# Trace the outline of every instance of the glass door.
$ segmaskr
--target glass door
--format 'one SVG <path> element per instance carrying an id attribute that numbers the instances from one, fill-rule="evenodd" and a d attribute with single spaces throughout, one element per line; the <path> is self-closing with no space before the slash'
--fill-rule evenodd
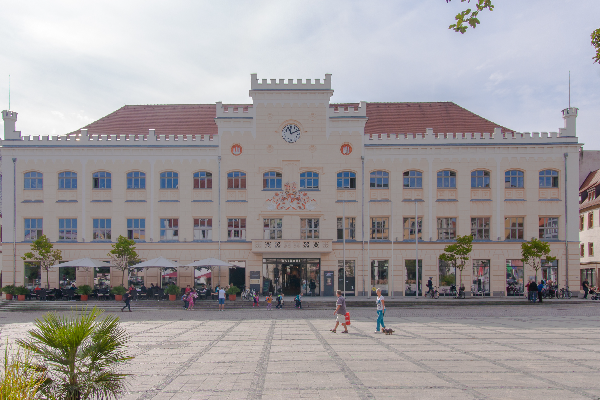
<path id="1" fill-rule="evenodd" d="M 490 296 L 490 260 L 473 260 L 473 279 L 471 289 L 473 296 Z"/>
<path id="2" fill-rule="evenodd" d="M 447 262 L 439 259 L 439 292 L 440 296 L 453 296 L 452 289 L 451 291 L 453 285 L 457 290 L 456 269 Z"/>
<path id="3" fill-rule="evenodd" d="M 405 282 L 405 296 L 416 296 L 418 289 L 418 295 L 422 297 L 422 260 L 419 260 L 418 265 L 418 275 L 415 267 L 416 263 L 414 259 L 412 260 L 405 260 L 406 277 Z"/>
<path id="4" fill-rule="evenodd" d="M 371 281 L 372 285 L 371 294 L 376 296 L 376 291 L 378 288 L 381 289 L 382 295 L 387 296 L 388 294 L 388 272 L 389 260 L 371 260 Z"/>
<path id="5" fill-rule="evenodd" d="M 343 260 L 338 260 L 338 290 L 341 290 L 344 296 L 355 296 L 355 260 L 346 260 L 345 269 L 343 266 Z M 345 277 L 345 283 L 344 280 L 344 275 Z"/>

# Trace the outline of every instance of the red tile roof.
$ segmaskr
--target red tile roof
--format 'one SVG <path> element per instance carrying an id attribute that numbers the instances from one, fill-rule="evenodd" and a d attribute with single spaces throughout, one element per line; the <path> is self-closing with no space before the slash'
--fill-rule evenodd
<path id="1" fill-rule="evenodd" d="M 492 133 L 496 127 L 502 128 L 502 132 L 512 132 L 514 131 L 481 117 L 451 102 L 435 102 L 409 103 L 367 103 L 366 114 L 368 118 L 365 128 L 365 134 L 410 133 L 424 133 L 427 128 L 433 128 L 434 133 Z M 359 104 L 331 104 L 330 107 L 347 106 L 357 107 Z"/>
<path id="2" fill-rule="evenodd" d="M 598 187 L 600 183 L 600 170 L 596 170 L 589 173 L 588 175 L 580 187 L 579 192 L 581 197 L 584 197 L 585 199 L 579 206 L 580 211 L 596 206 L 600 205 L 600 199 Z M 589 198 L 587 191 L 593 188 L 595 188 L 592 199 Z"/>
<path id="3" fill-rule="evenodd" d="M 423 133 L 428 128 L 433 128 L 435 133 L 472 133 L 493 132 L 494 128 L 500 127 L 504 133 L 512 131 L 477 115 L 451 102 L 428 102 L 426 103 L 368 103 L 366 112 L 368 119 L 365 128 L 365 134 L 403 133 Z M 149 129 L 155 129 L 157 134 L 217 134 L 218 130 L 214 120 L 216 116 L 216 104 L 191 104 L 189 105 L 127 105 L 100 119 L 84 127 L 92 134 L 147 134 Z M 345 104 L 330 104 L 331 108 L 346 107 L 358 107 L 354 102 Z M 246 107 L 249 105 L 235 105 L 235 107 L 242 106 Z"/>
<path id="4" fill-rule="evenodd" d="M 590 172 L 582 184 L 579 189 L 579 192 L 587 191 L 587 189 L 600 183 L 600 170 L 596 170 L 591 172 Z"/>
<path id="5" fill-rule="evenodd" d="M 218 129 L 214 119 L 216 115 L 216 104 L 191 104 L 189 105 L 127 105 L 100 119 L 84 127 L 88 129 L 88 133 L 97 134 L 148 134 L 148 129 L 155 129 L 157 134 L 194 134 L 217 135 Z M 80 133 L 77 131 L 71 133 Z"/>

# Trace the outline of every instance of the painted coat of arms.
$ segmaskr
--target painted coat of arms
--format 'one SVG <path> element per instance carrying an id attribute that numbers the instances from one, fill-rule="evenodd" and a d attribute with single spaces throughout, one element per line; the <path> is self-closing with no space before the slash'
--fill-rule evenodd
<path id="1" fill-rule="evenodd" d="M 267 210 L 314 210 L 316 207 L 316 203 L 315 199 L 311 199 L 306 192 L 302 192 L 298 191 L 296 182 L 291 182 L 293 183 L 286 182 L 284 186 L 284 192 L 276 192 L 272 198 L 266 200 L 266 204 Z"/>

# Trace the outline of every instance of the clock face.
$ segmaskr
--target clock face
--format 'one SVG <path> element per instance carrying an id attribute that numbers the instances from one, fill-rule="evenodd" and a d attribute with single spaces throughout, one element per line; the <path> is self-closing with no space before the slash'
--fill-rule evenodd
<path id="1" fill-rule="evenodd" d="M 287 124 L 282 130 L 282 137 L 286 142 L 291 143 L 295 143 L 300 137 L 300 133 L 301 133 L 300 129 L 297 125 L 293 124 Z"/>

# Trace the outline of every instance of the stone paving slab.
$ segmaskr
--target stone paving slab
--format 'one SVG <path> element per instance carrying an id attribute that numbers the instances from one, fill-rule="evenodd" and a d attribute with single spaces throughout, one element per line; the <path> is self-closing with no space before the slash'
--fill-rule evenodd
<path id="1" fill-rule="evenodd" d="M 330 310 L 279 310 L 273 313 L 262 310 L 241 310 L 188 312 L 175 310 L 118 314 L 131 336 L 129 351 L 135 357 L 125 368 L 132 375 L 128 393 L 120 398 L 127 400 L 162 399 L 389 399 L 412 398 L 475 399 L 600 399 L 600 355 L 597 351 L 600 340 L 600 306 L 586 304 L 574 304 L 569 306 L 547 305 L 533 309 L 529 306 L 454 307 L 391 309 L 386 312 L 386 324 L 396 331 L 392 336 L 374 333 L 376 313 L 369 309 L 349 309 L 353 317 L 350 334 L 329 332 L 334 323 Z M 0 351 L 33 327 L 32 321 L 41 316 L 40 312 L 0 312 Z"/>

